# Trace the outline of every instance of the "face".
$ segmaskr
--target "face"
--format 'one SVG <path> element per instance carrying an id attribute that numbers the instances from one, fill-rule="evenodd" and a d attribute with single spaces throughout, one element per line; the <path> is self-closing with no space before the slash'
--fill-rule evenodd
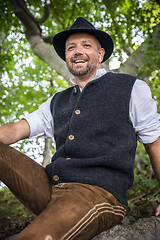
<path id="1" fill-rule="evenodd" d="M 78 76 L 82 76 L 88 74 L 94 74 L 98 68 L 100 68 L 103 58 L 105 51 L 103 48 L 98 49 L 98 43 L 95 37 L 89 34 L 85 33 L 76 33 L 69 36 L 69 37 L 66 41 L 66 63 L 69 70 L 75 77 Z"/>

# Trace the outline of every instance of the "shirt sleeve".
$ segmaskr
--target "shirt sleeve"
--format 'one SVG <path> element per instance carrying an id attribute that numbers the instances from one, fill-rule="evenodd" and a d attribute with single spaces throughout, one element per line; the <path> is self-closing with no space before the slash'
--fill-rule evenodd
<path id="1" fill-rule="evenodd" d="M 40 105 L 39 109 L 26 116 L 22 117 L 25 119 L 26 119 L 30 127 L 30 138 L 38 137 L 39 136 L 43 136 L 47 138 L 52 138 L 54 133 L 54 129 L 53 118 L 50 109 L 50 105 L 52 97 L 45 102 L 41 105 Z"/>
<path id="2" fill-rule="evenodd" d="M 160 116 L 157 112 L 157 104 L 155 100 L 152 97 L 151 91 L 149 87 L 144 81 L 137 79 L 133 87 L 131 95 L 130 104 L 130 117 L 136 132 L 137 132 L 138 138 L 139 141 L 145 144 L 146 143 L 151 143 L 157 140 L 160 135 Z"/>

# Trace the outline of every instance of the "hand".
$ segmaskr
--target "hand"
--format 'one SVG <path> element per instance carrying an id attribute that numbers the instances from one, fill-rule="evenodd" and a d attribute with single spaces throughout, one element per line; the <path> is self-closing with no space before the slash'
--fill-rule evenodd
<path id="1" fill-rule="evenodd" d="M 160 215 L 160 205 L 158 205 L 157 209 L 156 207 L 155 216 L 156 216 Z"/>

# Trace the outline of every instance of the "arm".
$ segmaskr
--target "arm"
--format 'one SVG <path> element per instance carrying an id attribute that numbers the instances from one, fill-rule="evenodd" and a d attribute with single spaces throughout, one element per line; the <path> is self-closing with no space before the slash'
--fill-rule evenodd
<path id="1" fill-rule="evenodd" d="M 9 124 L 2 126 L 0 126 L 0 142 L 8 145 L 16 142 L 20 140 L 25 139 L 29 137 L 45 136 L 50 138 L 53 137 L 54 130 L 53 117 L 51 114 L 50 108 L 50 104 L 52 99 L 52 97 L 45 102 L 40 106 L 38 110 L 36 110 L 21 120 L 17 122 Z"/>
<path id="2" fill-rule="evenodd" d="M 0 142 L 8 145 L 14 143 L 18 141 L 29 137 L 30 135 L 30 128 L 28 122 L 24 119 L 21 120 L 17 122 L 1 126 L 0 127 Z"/>
<path id="3" fill-rule="evenodd" d="M 136 132 L 138 136 L 138 140 L 142 143 L 143 143 L 150 157 L 151 163 L 156 176 L 160 184 L 160 128 L 160 116 L 157 112 L 157 105 L 156 101 L 152 98 L 151 90 L 145 82 L 138 79 L 137 79 L 133 87 L 131 95 L 130 106 L 130 117 Z M 157 217 L 160 213 L 160 205 L 159 205 L 156 210 L 156 215 Z"/>
<path id="4" fill-rule="evenodd" d="M 155 142 L 147 144 L 144 144 L 145 147 L 147 152 L 149 155 L 153 169 L 156 176 L 158 180 L 158 181 L 160 185 L 160 136 Z M 156 210 L 155 216 L 156 215 L 157 217 L 160 213 L 160 205 L 159 205 Z"/>

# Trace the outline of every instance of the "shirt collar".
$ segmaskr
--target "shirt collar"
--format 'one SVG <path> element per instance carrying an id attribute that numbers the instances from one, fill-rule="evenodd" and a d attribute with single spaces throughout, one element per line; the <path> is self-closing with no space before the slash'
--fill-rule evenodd
<path id="1" fill-rule="evenodd" d="M 91 81 L 95 80 L 99 78 L 105 74 L 106 74 L 107 71 L 103 68 L 99 69 L 98 69 L 95 76 Z M 74 84 L 75 84 L 75 78 L 74 77 L 69 80 Z"/>

